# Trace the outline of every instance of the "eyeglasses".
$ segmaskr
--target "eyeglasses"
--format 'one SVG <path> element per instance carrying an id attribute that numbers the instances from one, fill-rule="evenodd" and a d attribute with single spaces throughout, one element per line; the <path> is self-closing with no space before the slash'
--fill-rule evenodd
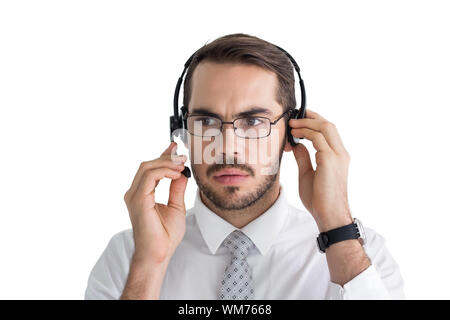
<path id="1" fill-rule="evenodd" d="M 289 109 L 279 116 L 273 123 L 269 118 L 250 116 L 238 118 L 231 122 L 226 122 L 215 116 L 203 115 L 191 115 L 187 116 L 187 128 L 189 133 L 196 136 L 209 137 L 219 136 L 222 132 L 223 124 L 232 124 L 236 135 L 243 138 L 250 139 L 257 139 L 269 136 L 271 132 L 271 126 L 276 124 L 279 120 L 292 111 L 292 109 Z"/>

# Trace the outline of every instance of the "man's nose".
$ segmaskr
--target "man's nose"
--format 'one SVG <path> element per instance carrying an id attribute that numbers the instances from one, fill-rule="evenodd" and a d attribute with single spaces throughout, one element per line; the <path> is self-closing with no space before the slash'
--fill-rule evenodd
<path id="1" fill-rule="evenodd" d="M 232 160 L 237 163 L 237 159 L 242 152 L 242 144 L 239 137 L 235 134 L 233 124 L 223 124 L 222 133 L 223 140 L 222 155 L 226 158 L 228 162 Z"/>

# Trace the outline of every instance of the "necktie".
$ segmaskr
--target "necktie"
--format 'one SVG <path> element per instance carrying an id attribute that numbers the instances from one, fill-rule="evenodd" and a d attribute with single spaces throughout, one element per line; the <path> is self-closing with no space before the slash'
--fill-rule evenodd
<path id="1" fill-rule="evenodd" d="M 254 285 L 252 277 L 251 269 L 246 259 L 250 249 L 254 246 L 253 242 L 244 233 L 239 230 L 235 230 L 227 236 L 223 243 L 224 246 L 230 250 L 232 258 L 230 263 L 226 268 L 219 290 L 219 300 L 250 300 L 254 299 Z"/>

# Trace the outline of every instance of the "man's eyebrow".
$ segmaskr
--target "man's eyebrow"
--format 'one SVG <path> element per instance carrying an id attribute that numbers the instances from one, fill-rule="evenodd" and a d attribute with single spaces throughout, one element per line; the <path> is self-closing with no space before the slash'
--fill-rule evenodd
<path id="1" fill-rule="evenodd" d="M 189 114 L 196 115 L 201 115 L 212 116 L 216 117 L 221 118 L 219 114 L 212 112 L 207 108 L 199 107 L 201 108 L 193 108 L 192 112 Z"/>
<path id="2" fill-rule="evenodd" d="M 269 109 L 263 107 L 253 106 L 250 109 L 243 111 L 233 115 L 233 118 L 243 117 L 248 116 L 252 116 L 261 114 L 269 116 L 273 116 L 273 112 Z M 201 115 L 214 116 L 220 118 L 222 117 L 219 114 L 212 112 L 207 108 L 202 107 L 198 108 L 194 107 L 191 113 L 191 114 L 196 115 Z"/>
<path id="3" fill-rule="evenodd" d="M 245 111 L 235 114 L 234 117 L 241 117 L 257 115 L 261 114 L 269 116 L 273 116 L 273 112 L 269 109 L 261 107 L 255 106 L 254 106 L 249 109 Z"/>

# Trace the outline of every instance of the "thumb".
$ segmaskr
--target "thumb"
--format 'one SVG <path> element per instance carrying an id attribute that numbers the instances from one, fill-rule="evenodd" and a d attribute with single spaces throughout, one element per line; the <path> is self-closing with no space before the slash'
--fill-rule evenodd
<path id="1" fill-rule="evenodd" d="M 184 198 L 186 188 L 188 180 L 182 173 L 180 177 L 180 178 L 171 181 L 169 193 L 168 206 L 171 207 L 185 211 L 185 207 Z"/>
<path id="2" fill-rule="evenodd" d="M 299 170 L 300 177 L 302 176 L 309 171 L 313 170 L 313 168 L 309 152 L 305 145 L 299 143 L 293 148 L 293 152 L 296 159 Z"/>

